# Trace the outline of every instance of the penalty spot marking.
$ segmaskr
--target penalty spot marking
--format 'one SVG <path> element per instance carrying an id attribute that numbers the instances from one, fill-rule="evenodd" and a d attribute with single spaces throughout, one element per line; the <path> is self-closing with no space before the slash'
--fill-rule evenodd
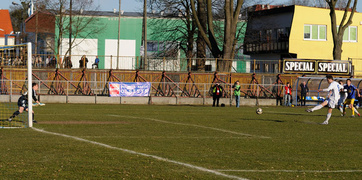
<path id="1" fill-rule="evenodd" d="M 152 158 L 157 160 L 175 164 L 183 166 L 200 171 L 206 172 L 209 173 L 227 178 L 234 179 L 243 180 L 247 180 L 247 179 L 236 176 L 225 174 L 224 173 L 209 169 L 198 166 L 169 159 L 153 155 L 138 152 L 122 148 L 120 148 L 101 143 L 73 136 L 59 133 L 51 132 L 40 129 L 39 129 L 32 127 L 33 130 L 43 133 L 48 134 L 59 136 L 76 140 L 92 144 L 101 146 L 110 149 L 118 150 L 124 152 L 136 155 Z"/>
<path id="2" fill-rule="evenodd" d="M 311 173 L 349 173 L 362 172 L 362 170 L 224 170 L 220 169 L 215 171 L 224 172 L 267 172 L 265 173 L 272 172 L 279 172 L 296 173 L 300 172 Z"/>
<path id="3" fill-rule="evenodd" d="M 209 129 L 222 132 L 234 134 L 244 136 L 260 138 L 271 138 L 271 137 L 255 135 L 250 134 L 242 133 L 237 132 L 223 129 L 210 127 L 198 125 L 192 124 L 181 123 L 173 122 L 166 121 L 152 118 L 137 117 L 131 116 L 112 115 L 111 115 L 109 115 L 107 116 L 120 117 L 136 119 L 143 119 L 157 122 L 170 124 L 186 126 L 198 127 L 199 128 Z"/>

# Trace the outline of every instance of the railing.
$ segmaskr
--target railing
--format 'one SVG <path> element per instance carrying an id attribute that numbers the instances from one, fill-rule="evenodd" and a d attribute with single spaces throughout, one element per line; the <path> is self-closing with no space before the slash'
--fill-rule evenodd
<path id="1" fill-rule="evenodd" d="M 108 96 L 108 83 L 105 81 L 34 81 L 40 86 L 36 93 L 39 95 L 49 95 L 72 96 L 76 95 L 83 96 Z M 169 82 L 151 82 L 150 96 L 175 97 L 203 98 L 212 96 L 212 88 L 214 84 L 210 83 L 191 83 Z M 241 96 L 248 98 L 274 98 L 282 96 L 283 89 L 283 85 L 271 84 L 241 84 Z M 17 96 L 27 92 L 27 81 L 17 80 L 4 80 L 0 82 L 0 96 L 3 95 Z M 224 90 L 223 95 L 224 98 L 233 98 L 233 92 L 232 84 L 224 83 L 220 83 Z"/>
<path id="2" fill-rule="evenodd" d="M 46 55 L 41 55 L 40 57 L 41 61 L 34 60 L 33 69 L 53 69 L 57 68 L 62 69 L 80 69 L 84 65 L 87 69 L 99 69 L 134 70 L 160 71 L 175 72 L 187 72 L 191 71 L 194 72 L 200 70 L 204 72 L 212 72 L 217 71 L 221 61 L 232 66 L 225 72 L 240 73 L 281 73 L 281 61 L 277 60 L 263 60 L 237 59 L 229 60 L 210 58 L 194 58 L 190 59 L 186 58 L 148 58 L 145 66 L 143 58 L 138 56 L 130 57 L 119 57 L 117 62 L 117 57 L 113 56 L 98 56 L 101 62 L 98 66 L 98 68 L 94 65 L 95 60 L 95 55 L 87 56 L 88 62 L 82 65 L 79 61 L 80 56 L 75 55 L 72 59 L 72 65 L 66 64 L 64 60 L 60 57 L 60 61 L 56 60 L 47 60 Z M 16 57 L 8 59 L 0 58 L 0 66 L 6 68 L 26 68 L 26 62 Z M 204 65 L 202 69 L 198 69 L 197 65 L 201 61 Z"/>
<path id="3" fill-rule="evenodd" d="M 245 43 L 245 53 L 247 54 L 251 54 L 265 52 L 263 53 L 278 52 L 287 52 L 289 48 L 289 42 L 287 41 L 282 41 L 280 42 L 274 41 L 270 42 L 265 42 L 249 43 Z"/>

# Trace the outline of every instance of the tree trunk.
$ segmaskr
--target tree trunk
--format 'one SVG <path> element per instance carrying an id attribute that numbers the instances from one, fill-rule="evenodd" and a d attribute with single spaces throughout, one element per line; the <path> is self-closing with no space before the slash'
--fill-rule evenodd
<path id="1" fill-rule="evenodd" d="M 343 36 L 340 36 L 342 37 L 336 39 L 335 41 L 334 39 L 333 55 L 333 59 L 336 60 L 341 60 L 342 50 L 342 42 Z"/>
<path id="2" fill-rule="evenodd" d="M 199 29 L 198 34 L 198 36 L 196 41 L 197 45 L 197 56 L 196 54 L 197 59 L 196 61 L 197 71 L 205 71 L 205 67 L 206 49 L 206 44 L 204 40 L 200 31 Z M 206 25 L 207 27 L 206 5 L 205 0 L 198 0 L 198 11 L 197 11 L 201 26 L 201 27 L 205 32 L 207 28 Z"/>
<path id="3" fill-rule="evenodd" d="M 330 12 L 331 26 L 333 41 L 334 45 L 333 50 L 333 59 L 336 60 L 341 60 L 342 58 L 342 53 L 343 35 L 345 31 L 352 23 L 353 16 L 355 11 L 356 11 L 357 3 L 358 0 L 354 0 L 353 7 L 352 5 L 352 10 L 350 13 L 348 20 L 347 20 L 347 18 L 352 0 L 348 0 L 344 12 L 342 19 L 340 23 L 341 24 L 337 24 L 335 8 L 336 4 L 338 0 L 326 0 L 330 8 Z"/>
<path id="4" fill-rule="evenodd" d="M 224 13 L 225 13 L 224 32 L 223 54 L 223 59 L 219 61 L 218 66 L 218 71 L 225 72 L 229 72 L 231 68 L 231 64 L 230 61 L 232 61 L 232 50 L 233 38 L 235 35 L 236 34 L 232 34 L 232 23 L 233 19 L 232 15 L 233 9 L 233 1 L 231 0 L 225 0 Z"/>
<path id="5" fill-rule="evenodd" d="M 193 54 L 194 56 L 193 52 L 194 44 L 193 46 L 194 40 L 193 36 L 188 36 L 187 39 L 187 43 L 188 41 L 187 46 L 186 53 L 187 63 L 188 71 L 191 71 L 192 69 L 192 58 L 194 57 Z"/>
<path id="6" fill-rule="evenodd" d="M 201 23 L 201 18 L 205 17 L 196 12 L 195 7 L 194 0 L 190 0 L 191 4 L 192 11 L 195 18 L 195 21 L 199 29 L 199 35 L 202 35 L 202 37 L 214 57 L 214 58 L 218 58 L 217 69 L 219 71 L 223 71 L 230 72 L 232 63 L 231 60 L 234 56 L 234 50 L 236 34 L 236 28 L 238 19 L 244 0 L 237 0 L 236 6 L 234 9 L 234 0 L 225 0 L 225 4 L 224 8 L 225 12 L 224 36 L 223 38 L 224 40 L 222 45 L 223 49 L 221 50 L 215 35 L 213 25 L 213 20 L 212 11 L 213 13 L 212 4 L 213 0 L 207 0 L 207 28 L 204 28 L 203 25 L 205 23 Z M 199 0 L 198 3 L 206 1 L 204 0 Z M 223 58 L 230 60 L 228 61 L 224 61 Z M 201 6 L 198 4 L 199 8 Z"/>

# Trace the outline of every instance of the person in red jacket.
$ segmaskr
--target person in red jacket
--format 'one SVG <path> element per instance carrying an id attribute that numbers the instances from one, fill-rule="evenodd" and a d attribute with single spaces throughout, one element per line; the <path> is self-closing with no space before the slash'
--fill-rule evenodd
<path id="1" fill-rule="evenodd" d="M 285 87 L 284 103 L 285 106 L 291 106 L 292 90 L 292 89 L 289 82 L 288 81 Z"/>

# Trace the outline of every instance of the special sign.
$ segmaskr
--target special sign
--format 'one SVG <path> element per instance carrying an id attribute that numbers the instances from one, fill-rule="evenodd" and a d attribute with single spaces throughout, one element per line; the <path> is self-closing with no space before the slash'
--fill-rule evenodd
<path id="1" fill-rule="evenodd" d="M 299 73 L 320 74 L 335 74 L 348 75 L 350 72 L 350 62 L 348 61 L 325 60 L 307 60 L 289 59 L 285 59 L 284 62 L 283 72 L 286 73 Z"/>

